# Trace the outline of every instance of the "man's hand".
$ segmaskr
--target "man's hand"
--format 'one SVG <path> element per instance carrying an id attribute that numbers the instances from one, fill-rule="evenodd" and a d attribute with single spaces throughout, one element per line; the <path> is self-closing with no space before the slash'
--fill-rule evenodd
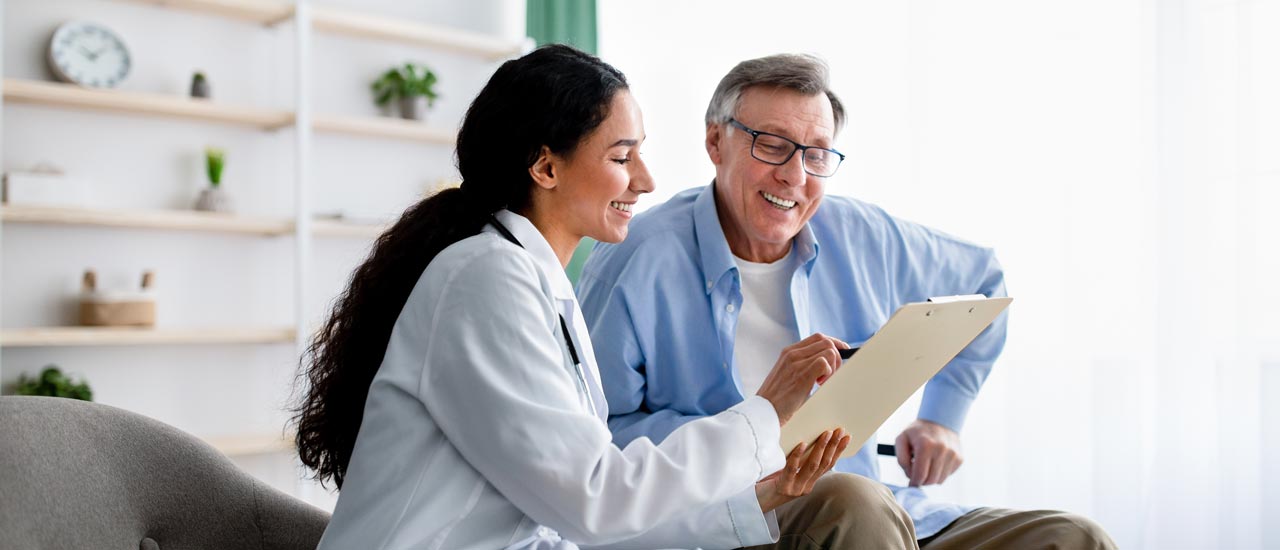
<path id="1" fill-rule="evenodd" d="M 783 426 L 808 398 L 814 383 L 822 384 L 839 368 L 841 361 L 838 350 L 849 348 L 847 344 L 839 340 L 816 332 L 808 338 L 784 348 L 773 368 L 763 382 L 756 394 L 768 399 L 774 406 L 780 421 Z"/>
<path id="2" fill-rule="evenodd" d="M 960 467 L 963 462 L 958 434 L 945 426 L 918 418 L 908 426 L 897 438 L 895 444 L 897 459 L 910 481 L 910 486 L 941 484 Z"/>
<path id="3" fill-rule="evenodd" d="M 799 497 L 810 493 L 818 479 L 829 471 L 850 443 L 851 437 L 838 427 L 834 432 L 830 431 L 822 433 L 809 449 L 804 443 L 798 444 L 788 456 L 785 468 L 766 477 L 756 485 L 757 497 L 763 512 L 768 512 Z"/>

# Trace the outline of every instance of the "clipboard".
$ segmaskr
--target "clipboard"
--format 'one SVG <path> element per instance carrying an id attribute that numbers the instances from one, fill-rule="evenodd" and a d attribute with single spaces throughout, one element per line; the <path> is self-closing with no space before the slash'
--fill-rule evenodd
<path id="1" fill-rule="evenodd" d="M 787 454 L 800 443 L 812 443 L 822 432 L 840 427 L 851 436 L 851 442 L 840 458 L 854 455 L 885 421 L 914 393 L 966 347 L 1008 307 L 1012 297 L 988 298 L 981 295 L 932 298 L 929 302 L 908 303 L 899 308 L 876 334 L 868 340 L 823 384 L 781 429 L 781 445 Z"/>

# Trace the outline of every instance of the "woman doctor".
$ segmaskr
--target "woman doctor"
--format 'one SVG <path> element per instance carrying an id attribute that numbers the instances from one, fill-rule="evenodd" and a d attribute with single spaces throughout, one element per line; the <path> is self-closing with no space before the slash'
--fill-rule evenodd
<path id="1" fill-rule="evenodd" d="M 640 112 L 621 73 L 594 57 L 565 46 L 547 46 L 500 66 L 470 107 L 457 137 L 457 165 L 464 183 L 413 205 L 376 243 L 309 349 L 305 374 L 311 383 L 295 417 L 300 458 L 323 480 L 332 479 L 342 492 L 320 548 L 571 549 L 587 546 L 639 548 L 735 547 L 774 542 L 777 531 L 767 512 L 810 490 L 849 442 L 842 433 L 824 434 L 808 453 L 801 445 L 785 458 L 779 447 L 779 426 L 804 402 L 814 382 L 830 375 L 839 362 L 836 340 L 816 335 L 801 352 L 812 356 L 804 368 L 775 369 L 758 394 L 721 414 L 691 422 L 657 445 L 644 438 L 617 449 L 605 422 L 608 412 L 585 324 L 563 269 L 583 235 L 611 243 L 624 239 L 637 197 L 652 190 L 652 180 L 638 153 L 644 134 Z"/>

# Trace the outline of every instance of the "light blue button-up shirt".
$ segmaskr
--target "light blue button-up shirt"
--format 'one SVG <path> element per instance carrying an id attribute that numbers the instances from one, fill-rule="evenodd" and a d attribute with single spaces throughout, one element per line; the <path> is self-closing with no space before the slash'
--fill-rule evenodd
<path id="1" fill-rule="evenodd" d="M 635 218 L 623 243 L 597 245 L 582 272 L 577 291 L 594 346 L 610 409 L 609 423 L 616 444 L 623 445 L 641 436 L 659 442 L 678 427 L 695 418 L 719 412 L 743 400 L 734 367 L 734 340 L 742 299 L 738 271 L 718 218 L 712 185 L 686 191 Z M 827 196 L 814 216 L 793 241 L 796 268 L 789 284 L 797 335 L 828 334 L 856 346 L 870 338 L 899 306 L 937 296 L 967 294 L 1006 296 L 1003 273 L 992 250 L 892 216 L 876 206 L 847 197 Z M 1003 314 L 926 385 L 919 417 L 960 431 L 969 408 L 1004 345 L 1007 315 Z M 918 537 L 927 538 L 973 508 L 928 500 L 921 489 L 890 486 L 915 523 Z M 852 456 L 839 461 L 835 469 L 879 480 L 875 437 Z"/>

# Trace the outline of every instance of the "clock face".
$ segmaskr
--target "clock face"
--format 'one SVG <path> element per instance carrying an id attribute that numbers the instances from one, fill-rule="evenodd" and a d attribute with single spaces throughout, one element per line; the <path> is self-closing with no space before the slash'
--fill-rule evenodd
<path id="1" fill-rule="evenodd" d="M 90 87 L 114 87 L 126 77 L 131 67 L 131 59 L 127 48 L 119 36 L 101 25 L 79 21 L 74 21 L 63 24 L 55 31 L 47 53 L 52 71 L 62 80 Z"/>

